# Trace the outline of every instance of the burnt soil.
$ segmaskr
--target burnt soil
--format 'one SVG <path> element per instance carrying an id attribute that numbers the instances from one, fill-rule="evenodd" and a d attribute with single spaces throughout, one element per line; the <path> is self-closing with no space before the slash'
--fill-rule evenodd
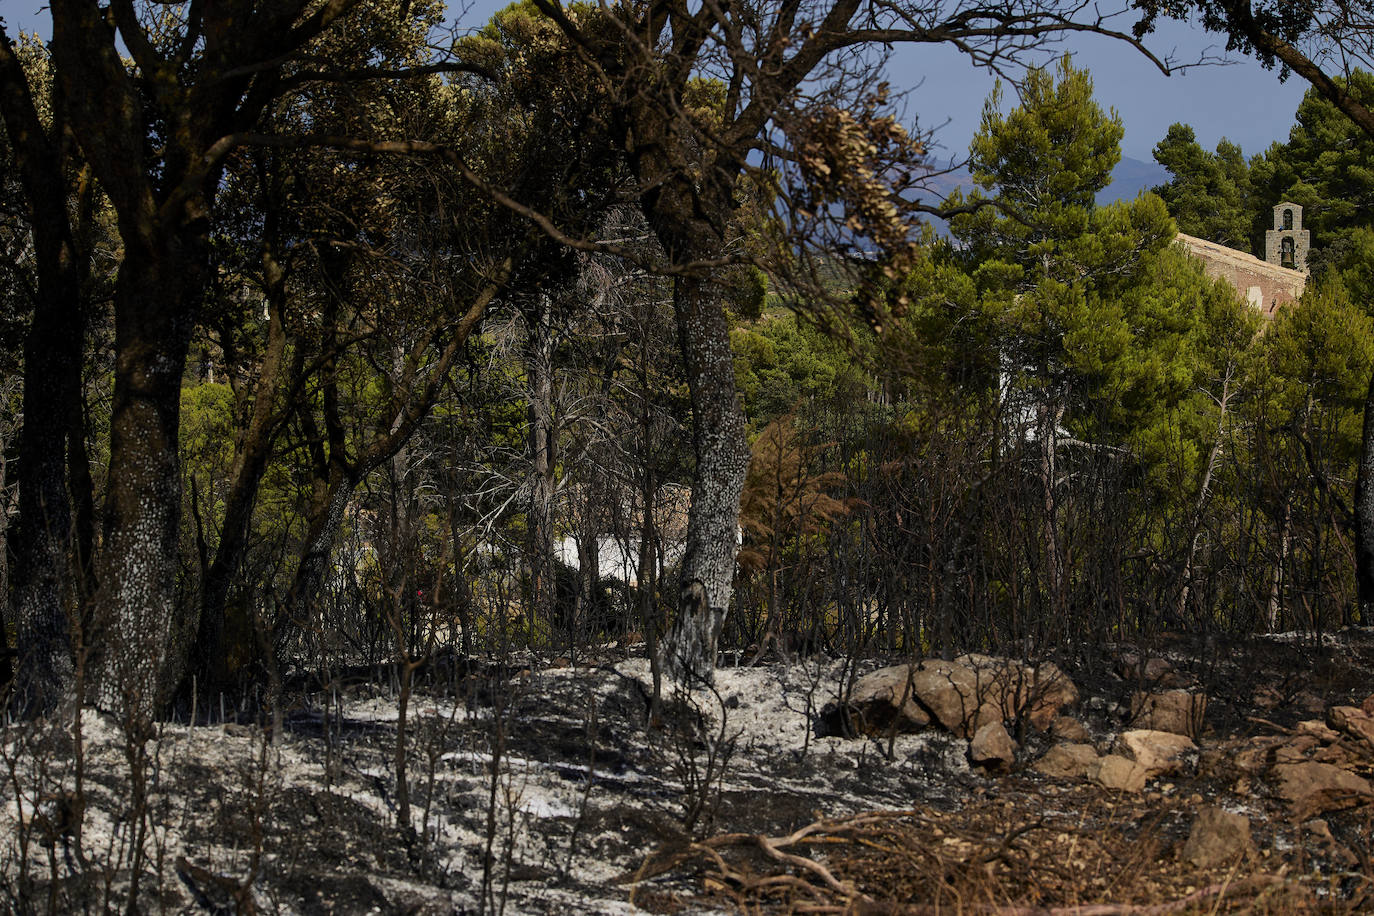
<path id="1" fill-rule="evenodd" d="M 358 677 L 339 687 L 296 694 L 279 735 L 253 721 L 163 725 L 140 756 L 115 723 L 87 710 L 82 717 L 80 787 L 70 723 L 16 723 L 2 733 L 7 805 L 0 829 L 0 907 L 19 912 L 76 912 L 123 908 L 130 893 L 146 912 L 386 913 L 1013 912 L 1017 913 L 1374 912 L 1374 807 L 1367 798 L 1341 799 L 1320 810 L 1299 809 L 1282 799 L 1267 772 L 1237 763 L 1244 748 L 1282 745 L 1301 723 L 1374 694 L 1374 631 L 1364 628 L 1312 641 L 1180 639 L 1061 662 L 1082 693 L 1074 714 L 1103 752 L 1125 726 L 1133 692 L 1180 685 L 1207 693 L 1209 703 L 1197 761 L 1135 794 L 1041 776 L 1030 768 L 1055 739 L 1025 730 L 1012 771 L 993 775 L 969 766 L 966 741 L 938 732 L 849 739 L 817 736 L 818 716 L 846 678 L 879 665 L 813 658 L 721 669 L 714 689 L 668 698 L 656 716 L 647 704 L 647 664 L 611 653 L 594 664 L 461 665 L 417 687 L 409 702 L 405 742 L 410 826 L 404 826 L 396 769 L 398 699 L 391 677 Z M 1195 867 L 1178 854 L 1203 803 L 1243 814 L 1251 821 L 1253 852 L 1212 868 Z M 1347 770 L 1374 778 L 1374 748 L 1355 748 Z M 1166 660 L 1154 683 L 1140 676 L 1142 655 Z"/>

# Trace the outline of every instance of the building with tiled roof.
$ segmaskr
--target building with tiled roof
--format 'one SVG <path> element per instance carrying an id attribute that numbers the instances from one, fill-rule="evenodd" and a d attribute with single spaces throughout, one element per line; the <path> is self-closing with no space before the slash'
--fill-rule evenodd
<path id="1" fill-rule="evenodd" d="M 1262 260 L 1242 251 L 1180 233 L 1176 239 L 1189 253 L 1201 261 L 1208 275 L 1231 283 L 1251 305 L 1270 318 L 1280 306 L 1296 301 L 1302 294 L 1307 280 L 1306 260 L 1310 244 L 1310 231 L 1302 228 L 1302 208 L 1290 202 L 1283 202 L 1274 207 L 1274 227 L 1266 232 L 1266 258 Z"/>

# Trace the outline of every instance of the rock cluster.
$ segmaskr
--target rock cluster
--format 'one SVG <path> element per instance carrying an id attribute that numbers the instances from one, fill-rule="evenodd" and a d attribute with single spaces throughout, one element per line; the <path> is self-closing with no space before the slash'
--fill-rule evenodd
<path id="1" fill-rule="evenodd" d="M 1078 701 L 1078 689 L 1054 663 L 1031 665 L 1009 659 L 969 653 L 950 661 L 935 659 L 880 669 L 857 680 L 843 703 L 832 704 L 823 714 L 837 733 L 881 735 L 894 731 L 917 731 L 936 725 L 960 737 L 972 739 L 982 727 L 996 723 L 1024 721 L 1040 732 L 1051 726 L 1063 708 Z"/>
<path id="2" fill-rule="evenodd" d="M 1152 727 L 1128 729 L 1115 736 L 1101 756 L 1093 744 L 1080 740 L 1067 740 L 1053 746 L 1032 766 L 1035 771 L 1051 778 L 1092 781 L 1105 788 L 1139 793 L 1152 778 L 1192 772 L 1200 767 L 1214 775 L 1233 773 L 1243 794 L 1248 794 L 1252 780 L 1260 779 L 1272 794 L 1289 803 L 1295 815 L 1301 818 L 1374 801 L 1374 784 L 1360 772 L 1374 757 L 1374 696 L 1358 707 L 1339 705 L 1328 709 L 1324 720 L 1305 720 L 1285 732 L 1220 743 L 1201 750 L 1195 740 L 1205 732 L 1203 716 L 1208 704 L 1205 694 L 1174 689 L 1152 694 L 1138 694 L 1132 699 L 1132 723 L 1147 723 Z"/>
<path id="3" fill-rule="evenodd" d="M 1155 693 L 1137 692 L 1131 698 L 1131 723 L 1141 728 L 1184 735 L 1196 739 L 1200 736 L 1204 722 L 1207 705 L 1206 694 L 1190 692 L 1182 689 L 1174 689 Z"/>
<path id="4" fill-rule="evenodd" d="M 1135 792 L 1142 791 L 1149 779 L 1191 770 L 1197 764 L 1198 748 L 1187 735 L 1152 729 L 1133 729 L 1122 732 L 1111 745 L 1110 752 L 1100 756 L 1092 744 L 1080 742 L 1065 742 L 1054 746 L 1032 766 L 1035 771 L 1049 777 L 1074 780 L 1086 779 L 1108 789 Z"/>
<path id="5" fill-rule="evenodd" d="M 1359 770 L 1374 758 L 1374 695 L 1360 705 L 1336 705 L 1327 710 L 1325 720 L 1309 719 L 1282 733 L 1199 746 L 1206 735 L 1207 696 L 1157 658 L 1132 664 L 1130 675 L 1151 688 L 1132 693 L 1128 710 L 1097 698 L 1088 705 L 1113 710 L 1128 727 L 1097 742 L 1084 724 L 1064 711 L 1078 702 L 1079 689 L 1055 664 L 1032 665 L 1006 658 L 969 654 L 950 661 L 930 660 L 879 669 L 857 680 L 845 703 L 831 704 L 822 714 L 827 733 L 878 736 L 937 728 L 969 741 L 969 762 L 991 773 L 1009 773 L 1021 751 L 1008 726 L 1022 726 L 1042 735 L 1031 747 L 1054 741 L 1030 768 L 1046 778 L 1090 782 L 1110 790 L 1139 793 L 1155 778 L 1196 773 L 1200 768 L 1214 775 L 1231 768 L 1239 777 L 1238 787 L 1248 793 L 1251 780 L 1260 779 L 1272 794 L 1288 802 L 1302 818 L 1374 800 L 1374 786 Z M 1200 864 L 1232 860 L 1250 850 L 1247 821 L 1219 809 L 1206 809 L 1200 814 L 1183 856 Z"/>
<path id="6" fill-rule="evenodd" d="M 1374 717 L 1368 709 L 1374 708 L 1374 695 L 1360 707 L 1337 705 L 1327 710 L 1325 720 L 1304 720 L 1282 735 L 1261 735 L 1219 747 L 1209 755 L 1209 766 L 1216 771 L 1234 770 L 1241 782 L 1261 778 L 1274 794 L 1288 803 L 1297 817 L 1304 818 L 1374 800 L 1374 785 L 1356 770 L 1374 760 Z"/>

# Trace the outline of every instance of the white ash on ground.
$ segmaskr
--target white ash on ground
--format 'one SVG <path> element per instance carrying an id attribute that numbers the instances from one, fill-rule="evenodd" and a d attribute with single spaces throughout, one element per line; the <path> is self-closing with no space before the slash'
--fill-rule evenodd
<path id="1" fill-rule="evenodd" d="M 1199 765 L 1153 777 L 1139 793 L 1115 793 L 1077 778 L 1049 778 L 1032 766 L 1058 740 L 1049 732 L 1026 735 L 1008 776 L 970 768 L 967 741 L 939 729 L 851 738 L 817 735 L 818 713 L 841 697 L 853 674 L 843 662 L 811 660 L 719 670 L 713 689 L 665 698 L 659 720 L 649 721 L 646 660 L 629 658 L 612 665 L 522 670 L 483 684 L 422 685 L 410 699 L 405 731 L 409 824 L 402 824 L 396 767 L 398 699 L 385 684 L 307 697 L 285 713 L 285 731 L 275 738 L 254 724 L 162 725 L 145 747 L 146 816 L 137 817 L 128 743 L 115 722 L 88 710 L 82 717 L 82 780 L 78 805 L 73 730 L 60 724 L 12 724 L 0 736 L 7 796 L 0 814 L 0 873 L 10 909 L 40 912 L 119 905 L 131 890 L 130 863 L 140 859 L 139 904 L 145 911 L 304 913 L 545 913 L 720 912 L 738 906 L 700 862 L 633 877 L 664 850 L 689 849 L 691 839 L 723 834 L 783 836 L 820 819 L 835 825 L 864 812 L 915 812 L 909 819 L 975 850 L 978 831 L 1038 831 L 1063 844 L 1056 824 L 1088 825 L 1110 859 L 1110 837 L 1159 845 L 1158 894 L 1206 881 L 1181 859 L 1196 805 L 1207 803 L 1245 816 L 1253 827 L 1245 867 L 1264 876 L 1281 872 L 1329 900 L 1351 901 L 1373 885 L 1358 827 L 1374 806 L 1336 806 L 1294 822 L 1261 761 L 1253 774 L 1234 771 L 1232 747 L 1258 748 L 1257 754 L 1334 754 L 1352 743 L 1347 734 L 1299 735 L 1305 704 L 1266 709 L 1263 727 L 1241 702 L 1241 685 L 1225 670 L 1220 679 L 1235 696 L 1215 688 Z M 1128 727 L 1129 698 L 1140 682 L 1109 673 L 1086 687 L 1076 710 L 1104 754 Z M 1325 685 L 1328 706 L 1359 706 L 1360 670 Z M 1006 899 L 1030 893 L 1006 867 Z M 1310 670 L 1293 696 L 1324 689 Z M 1284 686 L 1284 677 L 1264 676 L 1263 684 Z M 1170 664 L 1190 667 L 1175 651 Z"/>

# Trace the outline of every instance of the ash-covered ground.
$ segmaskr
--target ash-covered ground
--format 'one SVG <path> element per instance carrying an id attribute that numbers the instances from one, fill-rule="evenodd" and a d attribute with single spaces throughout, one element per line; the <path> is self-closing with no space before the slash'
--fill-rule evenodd
<path id="1" fill-rule="evenodd" d="M 1013 762 L 999 772 L 969 764 L 969 741 L 937 728 L 853 738 L 819 735 L 820 713 L 874 664 L 806 659 L 720 670 L 713 689 L 666 696 L 659 715 L 650 715 L 647 662 L 633 657 L 575 666 L 504 666 L 420 683 L 408 699 L 403 746 L 405 792 L 398 791 L 398 694 L 390 677 L 299 695 L 284 712 L 281 735 L 252 722 L 162 724 L 141 751 L 112 720 L 87 709 L 76 741 L 71 722 L 14 723 L 4 730 L 0 866 L 7 906 L 17 912 L 95 912 L 126 907 L 130 893 L 144 912 L 383 913 L 583 913 L 787 911 L 827 906 L 877 912 L 1062 911 L 1093 905 L 1101 912 L 1293 912 L 1374 910 L 1374 797 L 1353 789 L 1297 798 L 1277 774 L 1282 766 L 1321 760 L 1360 781 L 1374 775 L 1374 751 L 1343 733 L 1299 741 L 1331 708 L 1356 708 L 1374 689 L 1374 633 L 1343 633 L 1323 647 L 1268 641 L 1227 646 L 1198 642 L 1160 648 L 1154 675 L 1183 681 L 1210 699 L 1196 754 L 1137 790 L 1108 789 L 1090 779 L 1046 777 L 1034 765 L 1062 738 L 1022 729 Z M 1130 723 L 1131 697 L 1149 685 L 1108 658 L 1092 666 L 1068 667 L 1082 698 L 1068 713 L 1084 726 L 1077 738 L 1107 753 Z M 1226 861 L 1197 864 L 1184 853 L 1198 810 L 1207 804 L 1245 816 L 1252 832 L 1248 847 Z"/>

